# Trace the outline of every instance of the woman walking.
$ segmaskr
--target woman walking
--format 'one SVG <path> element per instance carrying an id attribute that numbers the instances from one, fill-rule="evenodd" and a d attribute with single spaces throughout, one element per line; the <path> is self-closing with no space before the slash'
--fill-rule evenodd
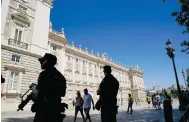
<path id="1" fill-rule="evenodd" d="M 75 99 L 75 106 L 74 104 L 75 108 L 75 113 L 74 122 L 76 122 L 77 115 L 80 110 L 81 115 L 83 119 L 83 122 L 85 122 L 85 120 L 83 112 L 83 104 L 84 102 L 82 97 L 81 96 L 80 92 L 78 90 L 77 95 L 77 97 Z"/>

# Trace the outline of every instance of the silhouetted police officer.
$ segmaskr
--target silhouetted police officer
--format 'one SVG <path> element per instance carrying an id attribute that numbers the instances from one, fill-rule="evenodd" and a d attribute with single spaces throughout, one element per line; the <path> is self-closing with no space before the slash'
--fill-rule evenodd
<path id="1" fill-rule="evenodd" d="M 112 71 L 110 66 L 104 66 L 104 72 L 105 76 L 100 85 L 97 91 L 97 94 L 100 95 L 100 101 L 101 117 L 101 121 L 104 122 L 116 122 L 117 120 L 116 121 L 117 107 L 117 95 L 119 87 L 119 83 L 115 77 L 111 74 Z"/>
<path id="2" fill-rule="evenodd" d="M 57 58 L 54 55 L 46 53 L 44 56 L 44 57 L 38 59 L 41 64 L 41 68 L 44 70 L 40 73 L 38 80 L 38 84 L 37 88 L 39 91 L 38 95 L 37 100 L 34 104 L 33 108 L 36 113 L 34 120 L 34 122 L 61 122 L 62 120 L 60 111 L 61 101 L 61 97 L 64 97 L 66 93 L 66 80 L 62 74 L 54 67 L 57 62 Z"/>

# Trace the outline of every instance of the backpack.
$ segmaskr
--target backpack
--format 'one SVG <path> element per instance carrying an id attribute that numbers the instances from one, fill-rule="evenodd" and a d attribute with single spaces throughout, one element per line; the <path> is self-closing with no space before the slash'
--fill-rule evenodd
<path id="1" fill-rule="evenodd" d="M 58 84 L 58 88 L 60 92 L 60 96 L 63 97 L 65 96 L 66 92 L 66 80 L 63 75 L 63 77 L 54 76 L 54 79 L 58 82 L 57 86 Z"/>

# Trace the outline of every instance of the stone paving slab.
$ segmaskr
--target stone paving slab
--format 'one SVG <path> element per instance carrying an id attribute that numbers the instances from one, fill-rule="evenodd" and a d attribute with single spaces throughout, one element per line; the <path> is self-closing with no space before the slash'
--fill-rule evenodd
<path id="1" fill-rule="evenodd" d="M 117 122 L 164 122 L 163 110 L 156 110 L 152 108 L 146 108 L 148 107 L 141 109 L 134 109 L 134 110 L 133 114 L 129 114 L 124 111 L 120 111 L 117 116 Z M 30 112 L 14 112 L 10 113 L 6 113 L 2 114 L 2 122 L 32 122 L 33 120 L 34 114 Z M 100 116 L 99 112 L 91 111 L 92 115 L 91 114 L 92 122 L 100 122 Z M 64 121 L 65 122 L 73 122 L 74 116 L 73 118 L 74 112 L 75 111 L 68 111 L 70 112 L 66 112 L 67 116 Z M 178 122 L 181 115 L 181 113 L 177 110 L 179 109 L 174 109 L 173 113 L 174 115 L 174 122 Z M 81 117 L 79 113 L 78 116 L 77 122 L 83 122 Z"/>

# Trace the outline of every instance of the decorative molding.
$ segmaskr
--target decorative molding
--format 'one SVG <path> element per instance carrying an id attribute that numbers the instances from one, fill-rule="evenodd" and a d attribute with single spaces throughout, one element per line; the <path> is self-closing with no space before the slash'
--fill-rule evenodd
<path id="1" fill-rule="evenodd" d="M 68 41 L 66 39 L 59 35 L 55 33 L 51 32 L 49 32 L 49 38 L 62 43 L 64 44 L 68 44 Z"/>
<path id="2" fill-rule="evenodd" d="M 1 49 L 3 49 L 14 52 L 26 55 L 31 56 L 37 58 L 41 58 L 42 56 L 32 53 L 28 52 L 29 51 L 24 51 L 20 49 L 14 48 L 9 46 L 1 45 Z"/>
<path id="3" fill-rule="evenodd" d="M 29 27 L 30 25 L 30 21 L 26 16 L 19 13 L 14 13 L 16 14 L 12 14 L 11 17 L 14 23 L 20 26 L 25 27 Z"/>
<path id="4" fill-rule="evenodd" d="M 4 66 L 5 70 L 16 70 L 16 71 L 25 73 L 25 68 L 21 66 L 12 64 L 7 64 Z"/>

